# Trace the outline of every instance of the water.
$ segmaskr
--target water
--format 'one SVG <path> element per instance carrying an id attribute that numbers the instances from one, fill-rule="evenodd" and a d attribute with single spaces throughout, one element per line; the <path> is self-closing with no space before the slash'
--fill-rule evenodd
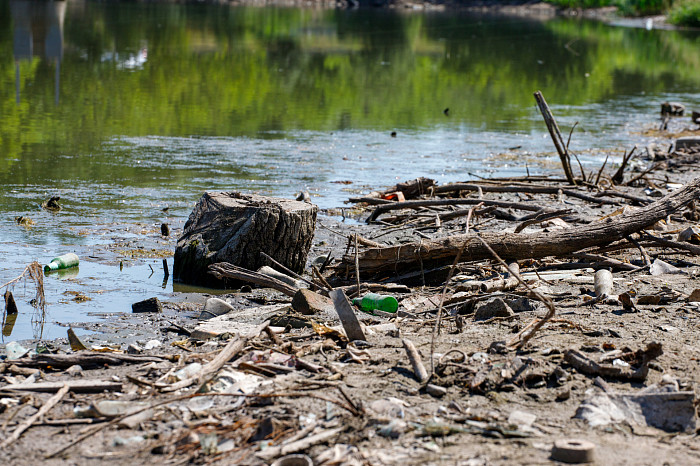
<path id="1" fill-rule="evenodd" d="M 130 303 L 153 296 L 167 298 L 182 290 L 170 280 L 163 282 L 162 258 L 167 256 L 171 270 L 174 239 L 159 237 L 161 222 L 180 229 L 194 204 L 204 190 L 241 190 L 288 197 L 305 188 L 321 208 L 339 207 L 350 195 L 419 176 L 435 177 L 441 183 L 479 176 L 504 176 L 557 170 L 558 162 L 531 93 L 542 90 L 565 133 L 578 121 L 571 146 L 590 169 L 642 140 L 641 129 L 655 125 L 660 101 L 675 100 L 700 109 L 700 37 L 697 33 L 622 28 L 566 18 L 544 21 L 458 14 L 367 10 L 315 10 L 218 6 L 0 0 L 0 262 L 0 285 L 18 276 L 32 259 L 44 263 L 63 252 L 76 251 L 82 258 L 77 276 L 45 277 L 48 320 L 42 330 L 31 324 L 33 284 L 21 283 L 13 288 L 21 314 L 5 340 L 64 336 L 66 322 L 92 320 L 105 313 L 130 312 Z M 41 202 L 54 195 L 60 195 L 65 209 L 55 215 L 39 208 Z M 31 218 L 33 226 L 18 226 L 15 217 Z M 78 291 L 91 299 L 81 303 L 74 299 Z"/>

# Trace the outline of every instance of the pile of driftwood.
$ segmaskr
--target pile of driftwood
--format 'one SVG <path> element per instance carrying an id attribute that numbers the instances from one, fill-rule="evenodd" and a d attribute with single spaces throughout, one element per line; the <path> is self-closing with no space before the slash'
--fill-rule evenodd
<path id="1" fill-rule="evenodd" d="M 54 441 L 32 450 L 33 459 L 79 457 L 86 461 L 115 458 L 177 463 L 222 461 L 245 464 L 377 464 L 389 452 L 387 463 L 420 461 L 416 455 L 423 438 L 471 435 L 502 439 L 567 435 L 566 428 L 537 430 L 536 415 L 515 410 L 504 414 L 493 406 L 479 412 L 462 409 L 461 400 L 472 396 L 552 390 L 557 404 L 583 394 L 572 390 L 572 381 L 602 390 L 598 396 L 629 406 L 653 402 L 658 405 L 624 421 L 676 432 L 695 431 L 694 393 L 681 381 L 669 378 L 650 392 L 616 394 L 610 384 L 647 381 L 650 369 L 663 371 L 657 362 L 665 348 L 659 341 L 624 342 L 618 329 L 591 322 L 595 305 L 618 312 L 615 318 L 629 323 L 641 308 L 664 305 L 690 309 L 700 308 L 700 288 L 667 277 L 690 275 L 699 270 L 689 257 L 700 254 L 699 212 L 700 178 L 669 180 L 700 158 L 700 147 L 683 143 L 662 154 L 651 146 L 645 153 L 647 168 L 630 168 L 636 150 L 629 151 L 613 174 L 604 169 L 574 176 L 572 156 L 540 94 L 537 98 L 563 165 L 566 178 L 534 177 L 480 180 L 444 185 L 423 177 L 351 201 L 363 210 L 368 226 L 338 232 L 348 243 L 311 264 L 304 274 L 294 272 L 264 252 L 254 259 L 268 265 L 255 271 L 224 262 L 208 265 L 210 274 L 280 291 L 271 304 L 236 310 L 221 299 L 209 298 L 199 323 L 163 327 L 169 345 L 88 348 L 69 331 L 71 351 L 18 356 L 0 363 L 0 419 L 7 434 L 0 448 L 9 462 L 27 455 L 23 437 L 39 429 L 53 429 Z M 363 314 L 347 300 L 370 291 L 397 296 L 399 312 Z M 551 458 L 568 462 L 576 451 L 555 442 Z M 588 446 L 582 461 L 590 461 L 594 445 L 578 440 L 577 447 Z M 551 337 L 546 347 L 535 347 L 537 333 Z M 557 340 L 542 329 L 554 327 L 565 336 Z M 17 414 L 30 404 L 35 410 L 30 416 Z M 586 336 L 586 345 L 576 345 L 575 335 Z M 566 318 L 555 316 L 559 308 L 568 308 Z M 576 400 L 589 407 L 597 399 Z M 629 282 L 644 277 L 633 289 Z M 666 323 L 664 332 L 678 331 Z M 517 322 L 521 314 L 531 322 Z"/>

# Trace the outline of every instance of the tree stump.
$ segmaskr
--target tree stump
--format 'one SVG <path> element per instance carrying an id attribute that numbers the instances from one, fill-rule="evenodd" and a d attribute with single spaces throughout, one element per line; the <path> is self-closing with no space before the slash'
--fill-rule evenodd
<path id="1" fill-rule="evenodd" d="M 259 254 L 264 252 L 288 268 L 298 273 L 303 272 L 313 237 L 318 207 L 305 202 L 233 192 L 211 192 L 204 194 L 196 204 L 185 225 L 183 235 L 178 240 L 174 260 L 174 279 L 180 282 L 218 288 L 238 286 L 242 283 L 227 279 L 219 279 L 208 273 L 208 265 L 219 262 L 226 262 L 251 270 L 256 270 L 267 263 Z"/>

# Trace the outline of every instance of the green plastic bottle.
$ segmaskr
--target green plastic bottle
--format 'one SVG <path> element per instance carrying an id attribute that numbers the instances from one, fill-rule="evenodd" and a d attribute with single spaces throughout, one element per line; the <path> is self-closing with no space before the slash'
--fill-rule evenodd
<path id="1" fill-rule="evenodd" d="M 384 312 L 393 313 L 397 312 L 398 306 L 398 301 L 393 296 L 385 295 L 381 295 L 374 293 L 368 293 L 361 298 L 355 298 L 352 303 L 356 305 L 363 311 L 368 312 L 375 310 L 379 310 Z"/>
<path id="2" fill-rule="evenodd" d="M 73 253 L 68 253 L 55 258 L 48 264 L 44 268 L 44 272 L 47 273 L 63 269 L 65 269 L 79 266 L 79 259 L 77 255 Z"/>

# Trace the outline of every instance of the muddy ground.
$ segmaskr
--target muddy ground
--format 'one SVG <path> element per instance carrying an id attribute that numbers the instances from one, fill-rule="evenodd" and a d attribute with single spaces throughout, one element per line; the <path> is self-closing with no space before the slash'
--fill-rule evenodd
<path id="1" fill-rule="evenodd" d="M 3 464 L 183 464 L 187 463 L 268 464 L 288 453 L 306 454 L 316 464 L 545 464 L 553 462 L 553 445 L 564 438 L 592 442 L 596 464 L 700 464 L 694 397 L 700 379 L 697 317 L 700 262 L 690 250 L 652 245 L 646 237 L 633 236 L 641 247 L 617 244 L 617 248 L 592 248 L 586 252 L 618 261 L 611 264 L 589 257 L 551 257 L 519 261 L 521 275 L 532 287 L 553 300 L 557 314 L 520 350 L 507 347 L 530 323 L 546 314 L 546 306 L 522 285 L 509 290 L 483 292 L 473 286 L 505 275 L 496 260 L 459 262 L 446 289 L 440 330 L 433 336 L 445 275 L 453 260 L 429 270 L 414 271 L 406 291 L 396 294 L 400 305 L 396 316 L 371 316 L 358 312 L 367 335 L 366 342 L 351 342 L 329 328 L 341 329 L 336 314 L 327 310 L 303 317 L 291 308 L 291 298 L 275 290 L 244 288 L 216 296 L 234 305 L 235 311 L 211 321 L 225 329 L 211 339 L 193 338 L 207 294 L 189 293 L 176 302 L 164 303 L 163 314 L 117 314 L 102 321 L 75 325 L 97 332 L 81 338 L 86 347 L 108 346 L 117 352 L 72 351 L 67 338 L 50 342 L 49 351 L 59 354 L 133 354 L 135 359 L 122 364 L 104 362 L 68 370 L 55 364 L 33 365 L 31 357 L 0 361 L 0 424 L 7 439 L 53 395 L 23 390 L 19 383 L 95 381 L 112 382 L 122 386 L 95 393 L 68 392 L 24 433 L 0 451 Z M 343 214 L 356 220 L 343 222 L 336 211 L 322 211 L 308 263 L 324 253 L 341 259 L 353 234 L 388 245 L 443 237 L 466 231 L 506 231 L 518 225 L 491 211 L 437 223 L 424 222 L 437 211 L 401 212 L 383 216 L 380 224 L 364 225 L 372 205 L 343 206 Z M 650 202 L 697 178 L 700 153 L 668 155 L 667 144 L 679 135 L 696 135 L 695 127 L 681 120 L 671 122 L 670 132 L 647 132 L 658 141 L 658 149 L 641 150 L 625 173 L 625 180 L 640 178 L 633 186 L 611 186 L 609 180 L 616 167 L 605 169 L 600 181 L 588 193 L 610 190 Z M 568 209 L 559 219 L 531 224 L 522 232 L 531 234 L 576 227 L 614 214 L 632 202 L 623 196 L 607 205 L 560 194 L 487 193 L 482 198 Z M 645 390 L 685 393 L 685 404 L 668 403 L 596 427 L 576 416 L 585 400 L 608 393 L 636 395 Z M 266 320 L 274 327 L 275 340 L 265 332 L 247 340 L 226 367 L 175 391 L 176 370 L 212 361 L 219 352 Z M 700 217 L 694 206 L 687 206 L 647 230 L 653 235 L 677 241 L 679 232 L 697 224 Z M 134 423 L 87 409 L 101 400 L 116 400 L 153 408 Z M 414 342 L 431 377 L 431 388 L 419 382 L 404 349 L 403 338 Z M 615 284 L 607 299 L 595 300 L 594 272 L 611 266 Z M 510 303 L 513 314 L 478 319 L 479 305 L 496 297 Z M 606 368 L 596 374 L 571 362 L 573 353 Z M 676 267 L 660 274 L 646 263 L 643 254 Z M 660 343 L 663 354 L 646 358 L 635 352 L 649 348 Z M 564 186 L 557 182 L 536 180 L 530 184 Z M 239 382 L 226 389 L 226 380 Z"/>

